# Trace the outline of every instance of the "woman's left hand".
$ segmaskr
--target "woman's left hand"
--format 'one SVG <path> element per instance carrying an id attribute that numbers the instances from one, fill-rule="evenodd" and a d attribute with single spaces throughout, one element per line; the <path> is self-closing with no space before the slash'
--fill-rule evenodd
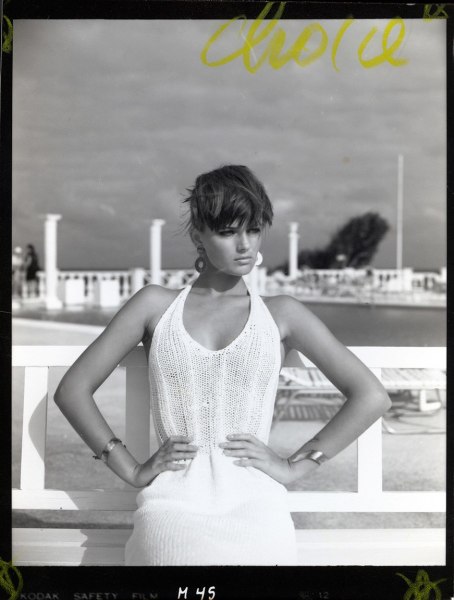
<path id="1" fill-rule="evenodd" d="M 226 436 L 229 441 L 218 445 L 224 449 L 224 454 L 233 457 L 238 457 L 238 460 L 232 461 L 239 466 L 252 466 L 262 471 L 280 483 L 285 484 L 291 483 L 302 476 L 301 470 L 294 467 L 297 464 L 289 462 L 286 458 L 282 458 L 264 443 L 251 434 L 231 434 Z M 308 471 L 317 466 L 314 462 L 313 465 L 308 464 Z M 306 463 L 311 463 L 311 461 L 303 461 Z"/>

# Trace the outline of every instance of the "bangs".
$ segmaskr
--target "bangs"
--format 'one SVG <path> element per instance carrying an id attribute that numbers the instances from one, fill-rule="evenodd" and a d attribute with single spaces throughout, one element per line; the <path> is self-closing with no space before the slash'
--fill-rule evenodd
<path id="1" fill-rule="evenodd" d="M 244 227 L 258 227 L 271 226 L 273 217 L 273 210 L 269 199 L 263 186 L 247 167 L 239 166 L 227 166 L 198 177 L 193 189 L 188 189 L 189 196 L 183 201 L 189 203 L 189 217 L 186 228 L 188 230 L 196 229 L 202 232 L 206 226 L 211 230 L 216 231 L 233 226 Z"/>
<path id="2" fill-rule="evenodd" d="M 204 196 L 203 202 L 197 204 L 194 216 L 194 224 L 198 230 L 203 230 L 205 225 L 210 229 L 215 231 L 223 229 L 234 225 L 240 227 L 244 226 L 251 227 L 261 227 L 266 224 L 271 224 L 270 220 L 264 214 L 263 207 L 250 196 L 245 198 L 245 194 L 237 193 L 229 194 L 224 189 L 220 193 L 208 194 Z"/>

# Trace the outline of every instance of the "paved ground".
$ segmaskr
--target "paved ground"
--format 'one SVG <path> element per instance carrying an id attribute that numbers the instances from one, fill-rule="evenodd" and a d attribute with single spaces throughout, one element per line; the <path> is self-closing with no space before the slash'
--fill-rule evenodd
<path id="1" fill-rule="evenodd" d="M 383 484 L 385 490 L 443 490 L 445 486 L 445 456 L 446 438 L 444 434 L 424 435 L 383 435 Z M 46 486 L 50 488 L 74 489 L 114 487 L 121 489 L 124 483 L 98 461 L 93 460 L 91 451 L 77 436 L 51 400 L 48 409 L 48 430 L 46 454 L 47 467 Z M 435 513 L 363 514 L 298 513 L 293 516 L 297 526 L 304 528 L 359 527 L 445 527 L 444 516 Z M 31 322 L 18 319 L 13 322 L 13 345 L 84 345 L 90 343 L 100 331 L 98 327 Z M 85 527 L 96 526 L 101 523 L 130 526 L 132 515 L 108 512 L 100 517 L 91 512 L 61 511 L 17 511 L 13 517 L 13 526 L 40 526 L 51 523 L 60 526 L 77 523 Z M 291 489 L 354 491 L 356 487 L 356 449 L 354 444 L 314 473 L 310 480 Z M 291 453 L 324 426 L 321 420 L 284 420 L 273 424 L 269 445 L 284 455 Z M 120 371 L 113 374 L 98 391 L 95 397 L 102 412 L 120 439 L 124 435 L 123 426 L 124 403 L 123 399 L 124 373 Z M 19 483 L 20 448 L 23 384 L 23 369 L 15 369 L 13 375 L 13 462 L 12 466 L 13 486 L 17 487 Z M 393 422 L 393 426 L 400 431 L 408 430 L 416 424 L 444 427 L 445 411 L 440 411 L 432 416 L 407 417 L 408 423 Z M 50 371 L 50 398 L 64 371 L 56 368 Z"/>

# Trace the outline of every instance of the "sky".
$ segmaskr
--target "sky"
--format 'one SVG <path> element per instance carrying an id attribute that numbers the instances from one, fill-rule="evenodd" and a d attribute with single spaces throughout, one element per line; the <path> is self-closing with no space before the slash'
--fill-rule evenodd
<path id="1" fill-rule="evenodd" d="M 371 58 L 382 52 L 383 33 L 390 20 L 355 20 L 346 31 L 336 53 L 337 71 L 330 60 L 334 40 L 344 20 L 320 20 L 321 33 L 313 35 L 307 45 L 307 53 L 316 50 L 325 32 L 327 50 L 308 67 L 291 60 L 276 70 L 267 61 L 253 74 L 246 69 L 241 56 L 221 66 L 208 66 L 200 60 L 203 47 L 224 21 L 208 20 L 15 20 L 13 68 L 13 245 L 35 244 L 42 261 L 45 213 L 58 213 L 58 266 L 62 269 L 123 269 L 149 266 L 149 228 L 153 218 L 164 218 L 162 257 L 163 268 L 191 268 L 197 252 L 181 231 L 185 215 L 181 202 L 197 175 L 225 164 L 247 164 L 263 182 L 274 205 L 275 220 L 263 243 L 264 266 L 273 267 L 288 259 L 288 222 L 299 222 L 299 248 L 311 249 L 327 245 L 332 234 L 350 218 L 371 211 L 378 212 L 391 226 L 372 264 L 378 268 L 393 268 L 396 264 L 397 161 L 400 152 L 404 157 L 404 202 L 403 265 L 419 269 L 437 269 L 446 264 L 446 79 L 444 20 L 405 20 L 391 30 L 389 46 L 403 27 L 404 37 L 393 57 L 407 62 L 399 67 L 387 62 L 366 69 L 358 59 L 358 48 L 373 26 L 378 29 L 363 57 Z M 229 26 L 208 51 L 209 61 L 217 60 L 243 46 L 249 24 L 239 20 Z M 312 21 L 284 19 L 275 25 L 285 33 L 285 51 Z M 251 51 L 252 61 L 264 52 L 272 33 Z"/>

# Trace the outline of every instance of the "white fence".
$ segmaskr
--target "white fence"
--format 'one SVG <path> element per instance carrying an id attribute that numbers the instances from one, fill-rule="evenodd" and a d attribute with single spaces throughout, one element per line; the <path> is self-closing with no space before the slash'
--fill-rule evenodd
<path id="1" fill-rule="evenodd" d="M 45 489 L 45 454 L 49 367 L 66 367 L 72 364 L 84 349 L 83 347 L 13 346 L 13 367 L 25 367 L 25 372 L 20 489 L 13 489 L 13 508 L 31 510 L 43 509 L 64 510 L 135 510 L 137 490 L 92 490 L 84 491 Z M 444 564 L 444 531 L 436 529 L 414 529 L 410 530 L 368 530 L 367 537 L 362 530 L 332 530 L 296 531 L 302 564 Z M 394 512 L 445 512 L 445 493 L 437 491 L 382 491 L 382 433 L 380 419 L 357 440 L 357 471 L 358 483 L 356 492 L 312 492 L 288 491 L 289 508 L 293 512 Z M 136 348 L 119 365 L 126 368 L 126 429 L 125 442 L 132 454 L 139 460 L 144 460 L 150 455 L 150 409 L 145 355 L 142 349 Z M 388 367 L 440 369 L 446 370 L 445 348 L 351 347 L 352 351 L 381 379 L 381 369 Z M 23 552 L 27 543 L 22 530 L 18 530 L 17 542 Z M 316 368 L 305 357 L 301 357 L 306 368 Z M 345 552 L 345 543 L 349 544 L 350 553 Z M 327 562 L 309 562 L 322 559 Z"/>

